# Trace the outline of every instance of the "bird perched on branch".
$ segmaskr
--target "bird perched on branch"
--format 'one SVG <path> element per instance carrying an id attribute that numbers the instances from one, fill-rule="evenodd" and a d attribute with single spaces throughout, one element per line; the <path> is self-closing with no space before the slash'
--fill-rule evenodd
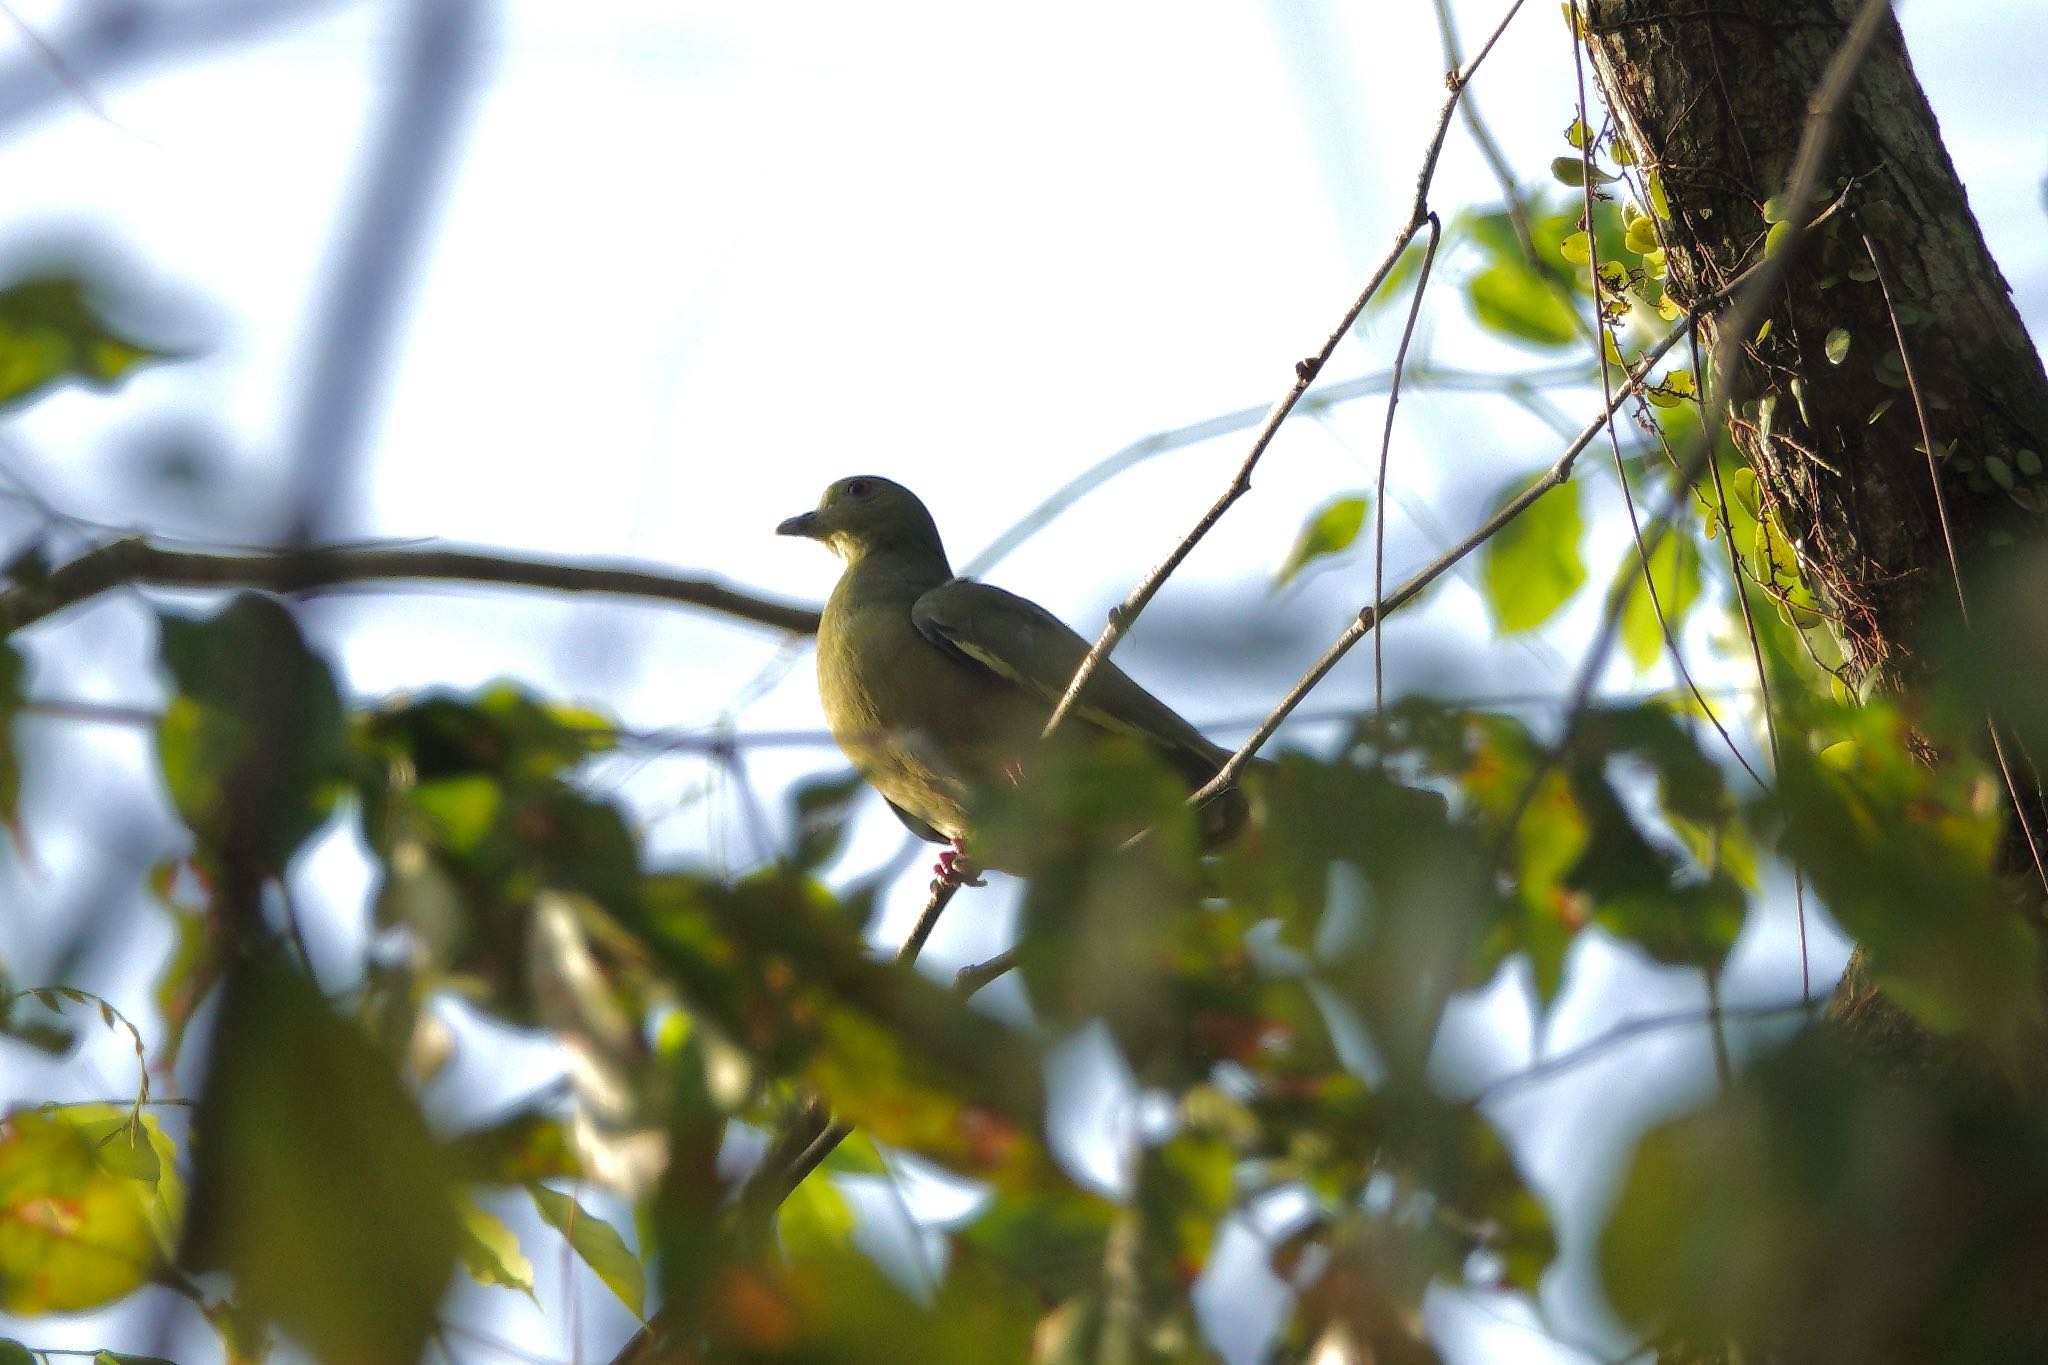
<path id="1" fill-rule="evenodd" d="M 912 831 L 931 842 L 950 844 L 935 870 L 943 882 L 971 879 L 972 868 L 963 866 L 974 794 L 987 783 L 1028 779 L 1047 719 L 1089 650 L 1088 642 L 1041 607 L 1008 591 L 954 576 L 935 523 L 921 501 L 905 487 L 879 476 L 842 478 L 828 487 L 816 509 L 782 521 L 776 533 L 819 540 L 846 563 L 824 610 L 818 634 L 818 681 L 828 726 L 848 758 Z M 1069 744 L 1118 735 L 1136 739 L 1194 792 L 1212 780 L 1230 755 L 1106 659 L 1093 675 L 1055 739 Z M 1232 786 L 1209 798 L 1198 814 L 1202 838 L 1212 846 L 1228 841 L 1249 813 L 1244 795 Z"/>

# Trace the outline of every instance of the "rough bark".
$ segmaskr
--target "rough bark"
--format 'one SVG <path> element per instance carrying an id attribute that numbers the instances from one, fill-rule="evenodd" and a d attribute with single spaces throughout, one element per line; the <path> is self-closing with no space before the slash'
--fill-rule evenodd
<path id="1" fill-rule="evenodd" d="M 1808 237 L 1770 307 L 1768 335 L 1709 340 L 1743 345 L 1746 360 L 1731 427 L 1788 533 L 1804 547 L 1804 571 L 1835 613 L 1853 674 L 1888 691 L 1910 690 L 1934 664 L 1928 640 L 1955 602 L 1954 577 L 1906 371 L 1910 366 L 1939 450 L 1949 532 L 1966 573 L 1994 547 L 2040 536 L 2048 476 L 2023 474 L 2020 452 L 2048 450 L 2048 380 L 1979 231 L 1893 21 L 1887 16 L 1843 107 L 1817 195 L 1823 204 L 1847 187 L 1842 209 Z M 1764 253 L 1766 201 L 1783 191 L 1812 100 L 1861 0 L 1594 0 L 1587 25 L 1589 45 L 1612 111 L 1634 151 L 1660 178 L 1672 215 L 1664 224 L 1673 294 L 1680 302 L 1708 295 Z M 1839 365 L 1826 355 L 1830 335 L 1849 343 Z M 1904 331 L 1905 356 L 1894 336 L 1894 314 Z"/>

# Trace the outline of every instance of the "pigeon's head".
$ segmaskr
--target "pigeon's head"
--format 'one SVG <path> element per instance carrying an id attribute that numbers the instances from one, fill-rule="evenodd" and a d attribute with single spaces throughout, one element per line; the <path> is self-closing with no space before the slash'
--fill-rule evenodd
<path id="1" fill-rule="evenodd" d="M 799 536 L 820 541 L 849 564 L 879 550 L 910 550 L 943 554 L 939 533 L 927 509 L 911 491 L 892 481 L 875 475 L 858 475 L 837 480 L 826 489 L 816 509 L 785 520 L 776 527 L 777 534 Z"/>

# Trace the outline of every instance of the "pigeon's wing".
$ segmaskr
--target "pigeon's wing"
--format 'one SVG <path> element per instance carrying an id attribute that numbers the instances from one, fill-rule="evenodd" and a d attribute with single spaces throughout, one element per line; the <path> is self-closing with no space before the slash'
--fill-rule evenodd
<path id="1" fill-rule="evenodd" d="M 1041 701 L 1048 713 L 1064 693 L 1090 647 L 1082 637 L 1035 603 L 1001 589 L 965 579 L 955 579 L 923 594 L 912 607 L 912 620 L 920 632 L 942 648 Z M 1205 767 L 1211 776 L 1228 755 L 1114 664 L 1105 659 L 1092 676 L 1073 713 L 1077 718 L 1105 731 L 1139 737 L 1158 750 L 1178 769 L 1192 772 Z"/>

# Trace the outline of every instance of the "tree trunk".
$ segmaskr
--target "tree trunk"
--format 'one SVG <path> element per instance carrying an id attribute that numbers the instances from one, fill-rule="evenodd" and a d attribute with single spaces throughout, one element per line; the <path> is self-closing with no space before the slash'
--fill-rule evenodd
<path id="1" fill-rule="evenodd" d="M 1941 464 L 1948 530 L 1966 573 L 1993 547 L 2040 537 L 2048 483 L 2022 452 L 2048 450 L 2048 380 L 1976 225 L 1892 19 L 1887 15 L 1843 106 L 1816 198 L 1823 205 L 1848 186 L 1842 208 L 1809 236 L 1771 304 L 1769 332 L 1760 340 L 1707 335 L 1711 345 L 1743 344 L 1745 361 L 1730 428 L 1790 536 L 1804 547 L 1803 571 L 1834 613 L 1854 677 L 1888 691 L 1910 690 L 1938 665 L 1928 641 L 1955 604 L 1955 582 L 1907 372 L 1924 400 Z M 1647 170 L 1657 171 L 1671 214 L 1662 224 L 1675 299 L 1707 296 L 1764 254 L 1766 201 L 1783 191 L 1816 93 L 1861 0 L 1592 0 L 1586 28 L 1593 61 L 1621 131 Z M 1828 339 L 1849 347 L 1835 364 Z"/>
<path id="2" fill-rule="evenodd" d="M 1762 314 L 1746 320 L 1741 336 L 1725 335 L 1728 307 L 1702 324 L 1709 348 L 1742 347 L 1727 414 L 1731 434 L 1833 623 L 1854 684 L 1907 695 L 1939 679 L 1946 651 L 1936 647 L 1957 612 L 1957 563 L 1972 606 L 2015 570 L 2013 546 L 2038 552 L 2048 509 L 2048 379 L 1982 239 L 1890 14 L 1885 14 L 1838 111 L 1810 213 L 1840 198 L 1840 207 L 1805 237 Z M 1611 112 L 1645 176 L 1654 171 L 1670 213 L 1658 224 L 1668 256 L 1670 293 L 1682 304 L 1710 297 L 1766 253 L 1766 202 L 1785 191 L 1818 91 L 1862 4 L 1846 0 L 1588 0 L 1584 35 Z M 1834 1014 L 1867 1056 L 1892 1073 L 1946 1072 L 1959 1065 L 1960 1050 L 1926 1031 L 1870 987 L 1858 957 L 1836 994 Z M 2023 819 L 2043 828 L 2041 780 L 2029 761 L 2011 754 L 2017 807 L 2007 851 L 2013 870 L 2033 870 Z M 1938 456 L 1939 498 L 1922 433 L 1923 412 Z M 1727 1360 L 1718 1346 L 1667 1358 Z"/>
<path id="3" fill-rule="evenodd" d="M 2039 543 L 2048 509 L 2048 379 L 1980 234 L 1890 14 L 1885 15 L 1840 105 L 1814 200 L 1842 202 L 1805 240 L 1768 303 L 1768 329 L 1751 322 L 1742 337 L 1722 336 L 1713 316 L 1702 325 L 1709 347 L 1742 346 L 1728 425 L 1781 529 L 1800 552 L 1800 570 L 1834 619 L 1852 683 L 1900 694 L 1936 680 L 1943 658 L 1935 645 L 1956 612 L 1958 562 L 1971 601 L 1996 582 L 2012 547 Z M 1590 0 L 1584 34 L 1616 124 L 1646 174 L 1655 172 L 1670 212 L 1659 224 L 1678 302 L 1708 297 L 1765 254 L 1767 201 L 1785 190 L 1818 91 L 1862 4 L 1856 0 Z M 2040 781 L 2026 763 L 2015 767 L 2021 806 L 2040 827 Z M 1921 432 L 1923 411 L 1939 458 L 1940 497 Z M 2014 865 L 2027 859 L 2024 827 L 2014 821 Z M 1872 1014 L 1866 990 L 1859 990 L 1854 1012 Z"/>

